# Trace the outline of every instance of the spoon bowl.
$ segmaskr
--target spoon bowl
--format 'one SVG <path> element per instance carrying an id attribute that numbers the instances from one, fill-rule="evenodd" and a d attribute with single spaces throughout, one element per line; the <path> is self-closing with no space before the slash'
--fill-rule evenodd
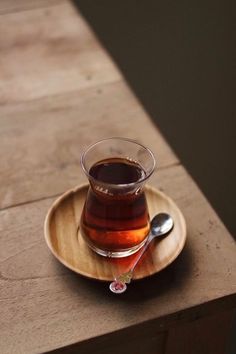
<path id="1" fill-rule="evenodd" d="M 165 213 L 160 213 L 156 215 L 155 215 L 151 222 L 150 233 L 156 237 L 157 236 L 162 236 L 168 233 L 173 227 L 174 223 L 172 218 L 169 214 Z"/>

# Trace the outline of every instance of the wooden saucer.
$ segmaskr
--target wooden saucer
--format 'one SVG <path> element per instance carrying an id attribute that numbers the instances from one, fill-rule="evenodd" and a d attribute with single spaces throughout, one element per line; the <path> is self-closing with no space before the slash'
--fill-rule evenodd
<path id="1" fill-rule="evenodd" d="M 137 256 L 137 253 L 131 256 L 118 259 L 114 259 L 99 256 L 88 247 L 81 236 L 79 226 L 80 218 L 86 195 L 88 189 L 88 185 L 82 185 L 65 193 L 54 202 L 48 212 L 45 221 L 44 229 L 46 242 L 53 255 L 63 264 L 70 269 L 84 276 L 98 280 L 109 281 L 113 280 L 115 276 L 128 270 L 130 266 Z M 133 279 L 141 279 L 160 271 L 174 261 L 183 248 L 186 240 L 186 226 L 184 218 L 181 212 L 174 202 L 167 195 L 152 187 L 146 186 L 146 195 L 151 219 L 156 214 L 160 212 L 167 212 L 174 218 L 174 228 L 168 235 L 153 242 L 137 266 L 135 270 Z"/>

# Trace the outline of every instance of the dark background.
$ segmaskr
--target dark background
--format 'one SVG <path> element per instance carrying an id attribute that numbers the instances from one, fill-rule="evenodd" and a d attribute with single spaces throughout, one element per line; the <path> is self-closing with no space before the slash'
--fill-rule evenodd
<path id="1" fill-rule="evenodd" d="M 234 93 L 234 70 L 235 60 L 234 43 L 235 2 L 211 0 L 200 1 L 192 0 L 179 1 L 137 0 L 116 1 L 106 0 L 78 0 L 74 2 L 89 23 L 124 75 L 130 86 L 192 176 L 198 184 L 232 234 L 236 237 L 236 223 L 235 206 L 236 192 L 235 181 L 236 123 L 234 117 L 235 106 Z"/>

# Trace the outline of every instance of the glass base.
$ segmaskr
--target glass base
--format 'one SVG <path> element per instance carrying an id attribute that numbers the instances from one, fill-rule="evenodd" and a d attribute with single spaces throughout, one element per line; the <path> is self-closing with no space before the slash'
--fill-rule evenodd
<path id="1" fill-rule="evenodd" d="M 142 248 L 146 241 L 146 237 L 140 244 L 134 246 L 134 247 L 128 249 L 124 249 L 112 250 L 101 249 L 89 242 L 86 236 L 82 233 L 83 238 L 87 245 L 95 252 L 100 255 L 105 257 L 116 258 L 120 258 L 129 256 L 135 253 L 141 249 L 139 248 Z"/>

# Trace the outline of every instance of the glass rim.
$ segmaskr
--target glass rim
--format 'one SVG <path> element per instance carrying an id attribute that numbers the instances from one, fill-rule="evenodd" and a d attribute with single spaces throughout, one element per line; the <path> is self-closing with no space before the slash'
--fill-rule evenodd
<path id="1" fill-rule="evenodd" d="M 103 139 L 89 145 L 82 153 L 80 160 L 82 168 L 85 174 L 88 178 L 88 179 L 98 183 L 104 186 L 111 186 L 114 188 L 131 187 L 136 185 L 145 181 L 151 176 L 154 171 L 156 164 L 156 160 L 153 153 L 149 148 L 138 142 L 132 139 L 120 137 L 112 137 Z M 126 141 L 137 145 L 141 147 L 148 152 L 152 159 L 153 163 L 152 167 L 148 173 L 146 171 L 141 165 L 141 167 L 145 170 L 145 175 L 135 182 L 119 184 L 103 182 L 98 179 L 94 178 L 89 172 L 89 171 L 85 166 L 85 162 L 86 154 L 93 148 L 97 145 L 103 142 L 109 141 L 110 140 L 115 140 Z"/>

